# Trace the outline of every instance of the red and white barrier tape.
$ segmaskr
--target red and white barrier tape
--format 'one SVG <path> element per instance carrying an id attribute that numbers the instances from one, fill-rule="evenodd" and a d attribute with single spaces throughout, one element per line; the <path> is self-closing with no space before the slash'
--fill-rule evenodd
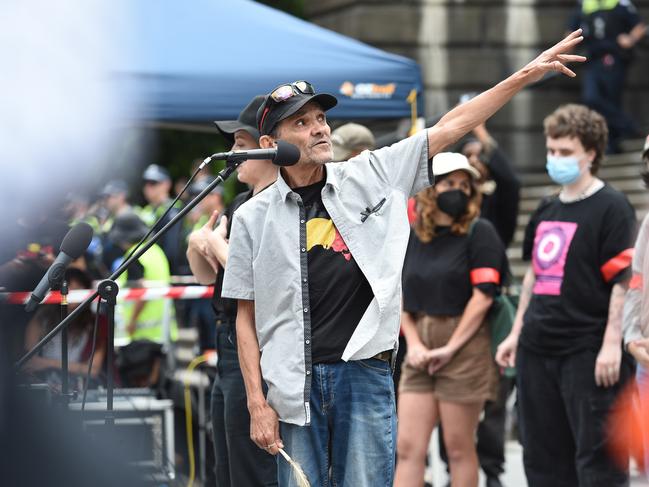
<path id="1" fill-rule="evenodd" d="M 120 289 L 118 296 L 118 301 L 147 301 L 164 298 L 176 300 L 179 299 L 198 299 L 211 298 L 214 290 L 214 286 L 175 286 L 170 287 L 128 288 Z M 26 304 L 32 292 L 2 292 L 0 295 L 0 303 L 13 304 Z M 92 294 L 95 290 L 71 290 L 68 295 L 68 303 L 80 303 Z M 41 304 L 57 304 L 61 302 L 61 296 L 59 291 L 54 291 L 47 294 Z"/>

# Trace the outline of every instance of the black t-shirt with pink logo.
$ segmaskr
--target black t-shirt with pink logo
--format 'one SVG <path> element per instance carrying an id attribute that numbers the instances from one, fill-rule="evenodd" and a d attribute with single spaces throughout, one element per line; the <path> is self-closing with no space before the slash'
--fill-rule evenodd
<path id="1" fill-rule="evenodd" d="M 531 262 L 536 278 L 532 296 L 524 318 L 524 324 L 519 344 L 536 352 L 561 355 L 587 349 L 598 350 L 601 346 L 608 319 L 609 301 L 613 285 L 628 277 L 632 258 L 632 240 L 636 222 L 634 210 L 623 194 L 607 185 L 586 199 L 565 204 L 555 196 L 542 201 L 527 225 L 523 247 L 523 259 Z"/>
<path id="2" fill-rule="evenodd" d="M 334 225 L 322 201 L 321 192 L 325 184 L 324 178 L 321 182 L 293 190 L 300 195 L 305 209 L 306 221 L 308 276 L 308 285 L 311 319 L 312 353 L 312 363 L 330 363 L 340 360 L 345 348 L 373 297 L 373 293 L 369 283 L 358 266 L 337 229 Z"/>

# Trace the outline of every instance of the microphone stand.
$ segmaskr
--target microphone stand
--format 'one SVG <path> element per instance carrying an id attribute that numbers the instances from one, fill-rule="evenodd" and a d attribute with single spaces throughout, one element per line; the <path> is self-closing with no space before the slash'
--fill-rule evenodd
<path id="1" fill-rule="evenodd" d="M 174 225 L 188 213 L 217 186 L 223 183 L 244 160 L 228 160 L 226 166 L 206 188 L 185 206 L 162 228 L 156 233 L 139 249 L 106 279 L 99 284 L 98 289 L 81 303 L 51 331 L 37 343 L 34 347 L 15 363 L 15 370 L 17 371 L 51 340 L 60 331 L 66 329 L 70 322 L 84 310 L 99 296 L 107 305 L 108 331 L 107 356 L 107 411 L 104 423 L 108 426 L 114 424 L 113 407 L 113 399 L 114 381 L 112 363 L 114 352 L 114 309 L 119 288 L 115 281 L 130 265 L 138 259 L 153 245 Z"/>
<path id="2" fill-rule="evenodd" d="M 64 406 L 67 406 L 70 398 L 69 391 L 69 375 L 68 352 L 68 331 L 66 326 L 61 331 L 61 363 L 62 385 L 62 402 Z M 64 321 L 68 313 L 68 303 L 67 299 L 68 291 L 68 284 L 64 277 L 60 287 L 61 300 L 60 311 L 61 321 Z"/>

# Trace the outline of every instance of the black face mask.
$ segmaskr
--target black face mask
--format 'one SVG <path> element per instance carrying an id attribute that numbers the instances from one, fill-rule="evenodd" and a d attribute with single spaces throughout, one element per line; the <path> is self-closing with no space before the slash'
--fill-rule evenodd
<path id="1" fill-rule="evenodd" d="M 461 190 L 455 189 L 447 191 L 438 194 L 437 199 L 437 205 L 440 210 L 455 219 L 456 219 L 465 213 L 468 205 L 469 197 Z"/>

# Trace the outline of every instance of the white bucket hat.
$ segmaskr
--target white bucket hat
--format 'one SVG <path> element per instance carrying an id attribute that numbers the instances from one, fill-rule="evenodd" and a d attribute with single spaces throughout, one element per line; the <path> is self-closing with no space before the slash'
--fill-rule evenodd
<path id="1" fill-rule="evenodd" d="M 432 161 L 433 173 L 435 177 L 442 176 L 458 170 L 466 171 L 475 180 L 479 180 L 481 176 L 477 169 L 474 168 L 469 162 L 466 156 L 459 153 L 447 152 L 435 154 Z"/>

